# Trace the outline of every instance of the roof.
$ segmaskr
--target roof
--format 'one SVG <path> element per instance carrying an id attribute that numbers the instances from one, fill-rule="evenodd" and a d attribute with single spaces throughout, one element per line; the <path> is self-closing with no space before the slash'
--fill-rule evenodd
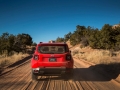
<path id="1" fill-rule="evenodd" d="M 67 45 L 67 44 L 63 42 L 64 43 L 57 42 L 53 42 L 55 43 L 40 43 L 37 45 Z"/>

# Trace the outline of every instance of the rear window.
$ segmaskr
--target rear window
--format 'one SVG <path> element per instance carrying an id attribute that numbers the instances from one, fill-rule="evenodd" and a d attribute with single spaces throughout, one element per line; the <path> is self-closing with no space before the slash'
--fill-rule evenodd
<path id="1" fill-rule="evenodd" d="M 55 53 L 57 54 L 62 53 L 66 53 L 64 52 L 68 51 L 66 47 L 67 46 L 39 46 L 38 48 L 38 52 L 43 53 L 50 54 L 54 54 Z"/>

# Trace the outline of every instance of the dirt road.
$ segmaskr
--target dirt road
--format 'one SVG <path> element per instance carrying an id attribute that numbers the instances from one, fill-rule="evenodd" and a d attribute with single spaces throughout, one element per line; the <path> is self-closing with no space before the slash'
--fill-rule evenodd
<path id="1" fill-rule="evenodd" d="M 112 79 L 108 78 L 105 76 L 99 73 L 94 70 L 94 67 L 90 67 L 83 62 L 79 60 L 75 59 L 74 70 L 74 77 L 72 79 L 68 80 L 65 79 L 61 77 L 57 76 L 43 76 L 38 78 L 40 79 L 36 82 L 31 81 L 30 58 L 27 62 L 16 68 L 7 73 L 4 74 L 0 76 L 0 90 L 120 90 L 120 83 L 118 83 Z"/>

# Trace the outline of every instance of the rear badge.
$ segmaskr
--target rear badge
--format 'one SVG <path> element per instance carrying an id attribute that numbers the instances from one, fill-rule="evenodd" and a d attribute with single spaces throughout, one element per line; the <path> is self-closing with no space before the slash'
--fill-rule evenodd
<path id="1" fill-rule="evenodd" d="M 54 57 L 53 53 L 51 56 L 52 57 Z"/>

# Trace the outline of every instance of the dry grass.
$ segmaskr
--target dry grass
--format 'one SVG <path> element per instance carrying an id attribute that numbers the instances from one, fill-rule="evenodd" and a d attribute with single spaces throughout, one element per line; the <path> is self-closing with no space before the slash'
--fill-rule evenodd
<path id="1" fill-rule="evenodd" d="M 28 54 L 23 54 L 21 53 L 17 54 L 17 53 L 13 55 L 8 57 L 0 56 L 0 67 L 2 68 L 9 65 L 13 63 L 26 57 L 30 55 Z"/>
<path id="2" fill-rule="evenodd" d="M 92 62 L 96 64 L 108 64 L 112 62 L 112 58 L 109 56 L 104 54 L 104 51 L 94 51 L 90 53 L 86 53 L 85 57 L 86 55 L 86 60 Z M 108 53 L 109 55 L 109 52 Z"/>
<path id="3" fill-rule="evenodd" d="M 73 56 L 79 59 L 83 59 L 90 62 L 97 64 L 105 64 L 116 63 L 120 63 L 120 52 L 116 52 L 112 54 L 114 55 L 114 54 L 116 55 L 111 57 L 111 52 L 107 50 L 103 50 L 91 49 L 90 47 L 82 48 L 77 47 L 73 49 L 71 49 L 72 53 Z"/>
<path id="4" fill-rule="evenodd" d="M 71 48 L 72 53 L 73 57 L 75 57 L 79 59 L 80 61 L 80 59 L 85 60 L 89 62 L 91 62 L 95 64 L 96 64 L 94 68 L 97 70 L 98 68 L 98 70 L 100 69 L 106 72 L 107 72 L 107 73 L 111 78 L 115 78 L 118 77 L 119 73 L 120 75 L 120 51 L 116 52 L 111 52 L 107 50 L 104 50 L 92 49 L 89 47 L 81 48 L 78 46 Z"/>

